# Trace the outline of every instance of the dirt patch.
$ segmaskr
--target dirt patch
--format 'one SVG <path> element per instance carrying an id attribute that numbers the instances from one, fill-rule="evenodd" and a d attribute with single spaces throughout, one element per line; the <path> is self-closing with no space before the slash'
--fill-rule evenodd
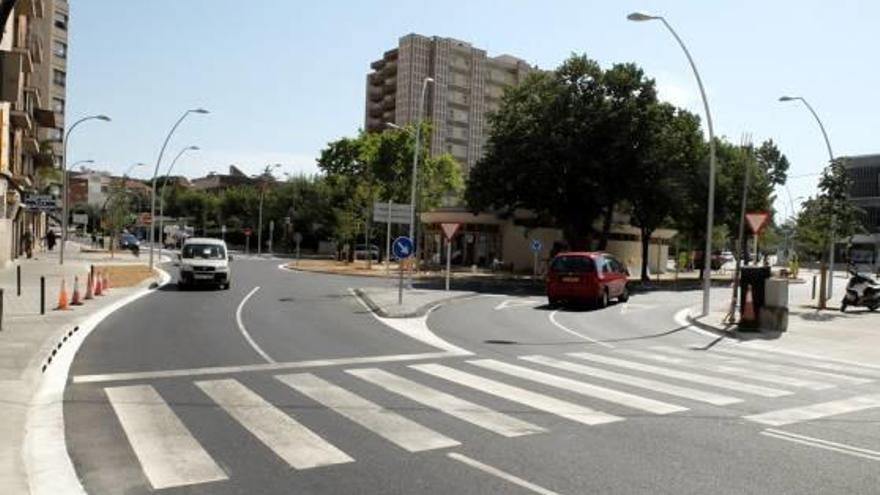
<path id="1" fill-rule="evenodd" d="M 125 265 L 108 265 L 96 266 L 95 269 L 109 275 L 110 279 L 111 287 L 129 287 L 138 286 L 146 280 L 157 276 L 156 272 L 150 270 L 148 266 L 137 264 L 127 264 Z"/>

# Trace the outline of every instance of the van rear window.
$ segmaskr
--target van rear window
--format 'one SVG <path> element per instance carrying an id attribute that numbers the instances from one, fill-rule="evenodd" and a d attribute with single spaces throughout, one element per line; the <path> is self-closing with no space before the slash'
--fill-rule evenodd
<path id="1" fill-rule="evenodd" d="M 563 273 L 583 273 L 592 272 L 595 270 L 595 266 L 591 258 L 583 256 L 558 256 L 551 262 L 551 270 L 555 272 Z"/>

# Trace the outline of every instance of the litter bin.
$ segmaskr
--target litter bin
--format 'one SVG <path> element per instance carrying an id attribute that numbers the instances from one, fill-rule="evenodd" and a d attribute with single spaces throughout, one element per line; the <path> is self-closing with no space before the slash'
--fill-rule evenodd
<path id="1" fill-rule="evenodd" d="M 740 281 L 740 322 L 739 327 L 743 329 L 759 329 L 759 320 L 758 316 L 765 305 L 765 283 L 771 276 L 771 271 L 770 267 L 757 266 L 747 266 L 741 268 Z M 746 295 L 750 292 L 751 294 L 750 302 Z"/>

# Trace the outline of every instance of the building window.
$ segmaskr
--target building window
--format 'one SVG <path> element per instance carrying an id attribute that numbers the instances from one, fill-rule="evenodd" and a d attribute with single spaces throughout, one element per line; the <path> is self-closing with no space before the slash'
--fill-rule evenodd
<path id="1" fill-rule="evenodd" d="M 52 102 L 52 112 L 62 113 L 64 112 L 65 102 L 64 98 L 53 97 Z"/>
<path id="2" fill-rule="evenodd" d="M 57 69 L 53 69 L 53 80 L 55 84 L 62 86 L 66 86 L 66 74 L 64 71 Z"/>
<path id="3" fill-rule="evenodd" d="M 62 138 L 62 133 L 61 129 L 55 128 L 49 128 L 47 133 L 47 137 L 52 141 L 58 141 L 60 142 Z"/>
<path id="4" fill-rule="evenodd" d="M 66 59 L 67 51 L 67 45 L 65 42 L 58 40 L 54 40 L 53 45 L 53 50 L 55 55 L 62 59 Z"/>
<path id="5" fill-rule="evenodd" d="M 54 24 L 57 29 L 67 30 L 68 20 L 68 15 L 62 12 L 56 11 L 54 15 Z"/>

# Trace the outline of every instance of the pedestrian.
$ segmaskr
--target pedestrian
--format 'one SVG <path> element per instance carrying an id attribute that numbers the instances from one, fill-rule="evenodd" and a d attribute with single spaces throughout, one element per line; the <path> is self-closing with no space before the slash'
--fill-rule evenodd
<path id="1" fill-rule="evenodd" d="M 33 255 L 33 234 L 29 228 L 23 233 L 22 240 L 23 248 L 27 258 L 30 259 Z"/>
<path id="2" fill-rule="evenodd" d="M 56 236 L 53 230 L 49 229 L 46 235 L 46 241 L 47 247 L 49 251 L 53 251 L 56 241 Z"/>

